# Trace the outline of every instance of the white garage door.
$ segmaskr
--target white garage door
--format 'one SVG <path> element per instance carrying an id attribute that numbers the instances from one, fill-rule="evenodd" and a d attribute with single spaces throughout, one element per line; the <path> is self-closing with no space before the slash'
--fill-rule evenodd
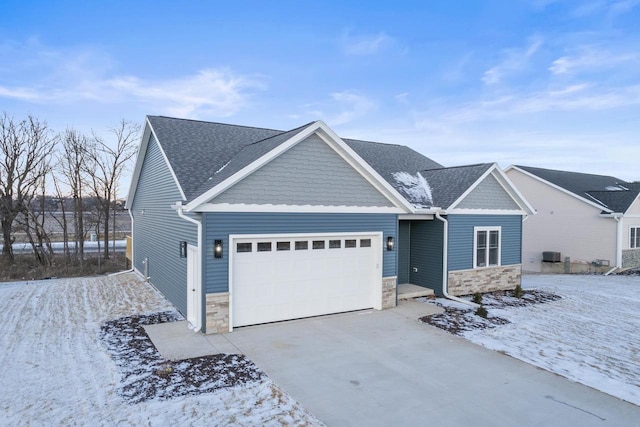
<path id="1" fill-rule="evenodd" d="M 231 236 L 231 321 L 233 326 L 242 326 L 342 312 L 374 307 L 381 288 L 381 234 L 357 234 L 267 236 L 255 237 Z"/>

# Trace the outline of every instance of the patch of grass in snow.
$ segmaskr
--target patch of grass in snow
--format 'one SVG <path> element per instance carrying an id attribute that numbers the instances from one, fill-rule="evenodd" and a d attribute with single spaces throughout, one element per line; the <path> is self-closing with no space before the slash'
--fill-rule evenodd
<path id="1" fill-rule="evenodd" d="M 125 401 L 133 404 L 152 399 L 169 399 L 177 396 L 201 394 L 262 379 L 264 375 L 253 363 L 241 355 L 229 354 L 220 354 L 175 361 L 168 361 L 162 358 L 144 330 L 143 326 L 174 321 L 182 319 L 178 313 L 169 311 L 147 315 L 130 316 L 106 322 L 102 325 L 100 336 L 106 344 L 109 354 L 122 372 L 122 381 L 117 390 Z"/>
<path id="2" fill-rule="evenodd" d="M 437 299 L 433 301 L 424 301 L 443 307 L 445 311 L 439 314 L 423 317 L 419 320 L 456 335 L 461 335 L 469 331 L 493 328 L 510 323 L 508 320 L 491 315 L 490 310 L 486 310 L 486 316 L 479 315 L 473 308 L 457 304 L 450 304 L 447 300 Z M 507 307 L 524 307 L 534 304 L 550 302 L 560 299 L 558 295 L 536 290 L 523 291 L 522 297 L 515 296 L 513 291 L 499 291 L 488 293 L 482 295 L 478 294 L 472 297 L 474 302 L 478 301 L 482 303 L 482 308 L 489 309 L 501 309 Z"/>

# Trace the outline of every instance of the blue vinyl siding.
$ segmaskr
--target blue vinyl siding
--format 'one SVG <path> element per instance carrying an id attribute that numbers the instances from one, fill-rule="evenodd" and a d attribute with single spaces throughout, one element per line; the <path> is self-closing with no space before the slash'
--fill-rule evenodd
<path id="1" fill-rule="evenodd" d="M 197 245 L 197 226 L 180 218 L 170 206 L 181 200 L 181 195 L 155 139 L 151 136 L 142 167 L 131 211 L 134 218 L 133 231 L 134 266 L 139 272 L 144 274 L 145 268 L 143 260 L 148 257 L 150 282 L 170 300 L 180 312 L 186 315 L 186 258 L 179 258 L 179 241 L 186 241 L 190 244 Z"/>
<path id="2" fill-rule="evenodd" d="M 439 296 L 442 292 L 442 286 L 443 254 L 442 248 L 444 225 L 441 221 L 437 220 L 431 221 L 411 221 L 410 267 L 410 283 L 421 286 L 433 289 Z M 417 267 L 417 272 L 412 270 Z"/>
<path id="3" fill-rule="evenodd" d="M 448 256 L 448 271 L 464 270 L 473 268 L 473 256 L 474 226 L 501 226 L 501 265 L 521 264 L 522 220 L 521 215 L 449 215 L 447 218 L 449 223 Z"/>
<path id="4" fill-rule="evenodd" d="M 411 243 L 410 234 L 411 228 L 410 221 L 399 221 L 399 236 L 397 245 L 398 251 L 398 279 L 397 283 L 400 284 L 409 283 L 410 259 L 410 241 Z"/>
<path id="5" fill-rule="evenodd" d="M 397 242 L 397 214 L 331 214 L 309 213 L 221 213 L 204 213 L 203 229 L 205 249 L 203 271 L 204 276 L 203 280 L 205 293 L 228 292 L 229 258 L 229 234 L 270 234 L 315 233 L 383 232 L 383 277 L 396 276 L 397 267 L 397 250 L 389 251 L 385 250 L 384 245 L 388 236 L 392 236 Z M 213 243 L 215 239 L 222 239 L 224 256 L 218 260 L 213 257 Z"/>

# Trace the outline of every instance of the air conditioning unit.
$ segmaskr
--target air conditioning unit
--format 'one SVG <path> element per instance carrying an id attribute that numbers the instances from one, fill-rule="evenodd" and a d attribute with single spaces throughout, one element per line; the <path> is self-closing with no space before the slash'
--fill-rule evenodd
<path id="1" fill-rule="evenodd" d="M 561 252 L 545 251 L 543 252 L 542 261 L 545 262 L 561 262 Z"/>

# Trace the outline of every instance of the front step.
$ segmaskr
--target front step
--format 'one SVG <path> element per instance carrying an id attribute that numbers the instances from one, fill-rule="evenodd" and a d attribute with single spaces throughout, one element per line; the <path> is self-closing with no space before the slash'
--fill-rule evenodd
<path id="1" fill-rule="evenodd" d="M 397 296 L 398 300 L 409 299 L 420 297 L 425 297 L 431 299 L 435 298 L 434 292 L 432 289 L 419 286 L 411 284 L 398 284 L 397 287 Z"/>

